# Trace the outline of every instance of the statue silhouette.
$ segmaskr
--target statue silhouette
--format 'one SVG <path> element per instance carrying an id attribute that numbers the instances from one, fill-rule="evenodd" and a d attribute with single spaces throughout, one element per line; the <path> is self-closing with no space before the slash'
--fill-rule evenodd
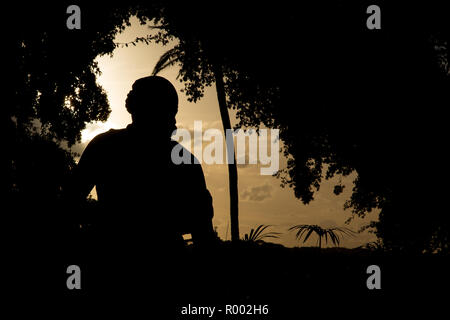
<path id="1" fill-rule="evenodd" d="M 176 90 L 168 80 L 157 76 L 151 76 L 136 80 L 126 99 L 126 107 L 132 118 L 132 123 L 123 129 L 112 129 L 95 137 L 85 149 L 76 168 L 71 186 L 71 194 L 81 200 L 86 198 L 95 185 L 97 193 L 99 208 L 95 214 L 93 232 L 98 237 L 102 251 L 108 248 L 128 256 L 159 252 L 171 254 L 185 247 L 182 235 L 190 233 L 195 247 L 206 247 L 214 238 L 212 223 L 213 212 L 212 199 L 206 187 L 203 171 L 198 163 L 174 165 L 171 159 L 171 151 L 177 143 L 170 138 L 176 127 L 175 116 L 178 110 L 178 98 Z"/>

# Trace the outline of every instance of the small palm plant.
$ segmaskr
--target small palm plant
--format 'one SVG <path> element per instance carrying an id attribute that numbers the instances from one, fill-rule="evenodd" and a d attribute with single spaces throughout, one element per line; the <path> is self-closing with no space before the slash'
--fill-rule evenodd
<path id="1" fill-rule="evenodd" d="M 347 228 L 334 227 L 330 228 L 323 228 L 317 225 L 297 225 L 290 228 L 288 231 L 297 230 L 296 237 L 300 241 L 304 236 L 303 243 L 305 243 L 313 233 L 317 234 L 318 238 L 318 242 L 317 243 L 320 249 L 322 246 L 322 238 L 324 238 L 327 245 L 328 241 L 328 237 L 335 246 L 339 246 L 341 237 L 348 236 L 354 236 L 355 232 Z"/>
<path id="2" fill-rule="evenodd" d="M 263 231 L 272 226 L 268 225 L 260 225 L 255 229 L 251 229 L 249 234 L 245 234 L 243 241 L 247 242 L 262 243 L 264 238 L 278 238 L 281 233 L 277 232 L 269 232 L 263 233 L 265 232 Z"/>

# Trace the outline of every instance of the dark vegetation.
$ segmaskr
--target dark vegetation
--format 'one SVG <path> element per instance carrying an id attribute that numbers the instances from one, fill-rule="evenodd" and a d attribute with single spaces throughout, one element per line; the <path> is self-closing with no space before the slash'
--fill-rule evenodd
<path id="1" fill-rule="evenodd" d="M 440 6 L 419 4 L 403 5 L 383 4 L 383 29 L 372 33 L 365 26 L 365 4 L 325 3 L 295 7 L 288 4 L 274 6 L 270 3 L 244 6 L 232 1 L 213 5 L 155 1 L 147 4 L 105 6 L 83 3 L 83 29 L 73 33 L 65 27 L 65 4 L 28 5 L 24 11 L 10 4 L 8 19 L 20 21 L 9 34 L 12 74 L 6 107 L 2 111 L 6 139 L 3 186 L 4 194 L 15 204 L 31 205 L 31 209 L 16 210 L 29 215 L 37 209 L 29 194 L 45 193 L 47 198 L 58 199 L 65 175 L 73 166 L 73 161 L 61 145 L 71 146 L 80 139 L 80 133 L 87 122 L 106 119 L 109 113 L 106 94 L 94 79 L 99 72 L 94 60 L 98 55 L 111 54 L 115 47 L 114 36 L 126 26 L 131 15 L 137 15 L 142 22 L 151 21 L 160 27 L 149 36 L 136 42 L 165 42 L 176 37 L 179 41 L 168 61 L 180 66 L 180 78 L 190 99 L 195 101 L 201 98 L 204 88 L 215 81 L 218 65 L 222 76 L 227 107 L 237 109 L 241 127 L 263 125 L 279 129 L 289 165 L 279 174 L 282 184 L 291 187 L 297 197 L 305 203 L 311 202 L 322 180 L 356 171 L 357 177 L 347 208 L 362 217 L 373 209 L 381 209 L 380 221 L 371 226 L 385 245 L 397 250 L 439 252 L 448 250 L 448 215 L 444 213 L 446 187 L 439 182 L 446 180 L 444 149 L 446 139 L 444 110 L 448 102 L 447 21 Z M 47 176 L 45 185 L 37 183 L 30 171 Z M 61 159 L 53 172 L 47 164 Z M 36 150 L 42 142 L 55 147 Z M 342 193 L 343 186 L 337 185 L 334 193 Z"/>
<path id="2" fill-rule="evenodd" d="M 6 98 L 1 112 L 2 130 L 5 139 L 1 165 L 3 202 L 2 227 L 7 253 L 12 253 L 7 265 L 20 275 L 12 280 L 18 292 L 36 291 L 65 292 L 65 265 L 79 263 L 87 275 L 87 289 L 81 293 L 67 293 L 83 301 L 95 292 L 119 298 L 119 291 L 88 287 L 96 282 L 106 286 L 116 274 L 139 278 L 138 295 L 155 288 L 162 290 L 160 297 L 178 292 L 181 301 L 190 288 L 204 286 L 197 299 L 208 297 L 233 301 L 276 301 L 278 314 L 313 314 L 323 301 L 332 301 L 329 311 L 357 302 L 368 307 L 383 304 L 398 308 L 418 308 L 414 298 L 428 296 L 437 300 L 437 290 L 448 285 L 445 267 L 449 249 L 450 223 L 448 209 L 447 119 L 445 110 L 449 104 L 448 50 L 449 32 L 448 19 L 443 5 L 382 2 L 382 30 L 374 32 L 365 29 L 365 9 L 369 3 L 325 2 L 295 5 L 291 2 L 266 2 L 253 6 L 235 2 L 153 2 L 103 5 L 91 2 L 82 2 L 82 31 L 71 32 L 65 26 L 67 3 L 8 4 L 4 8 L 7 31 L 6 41 Z M 104 247 L 96 247 L 97 208 L 94 200 L 79 204 L 76 211 L 64 203 L 64 184 L 74 165 L 74 156 L 66 149 L 80 140 L 80 133 L 87 122 L 106 120 L 110 112 L 106 94 L 96 81 L 99 70 L 93 59 L 99 55 L 111 54 L 116 46 L 113 39 L 127 24 L 131 15 L 137 15 L 143 22 L 152 21 L 160 27 L 149 37 L 135 42 L 163 42 L 175 38 L 180 40 L 171 57 L 180 68 L 180 79 L 190 100 L 200 100 L 205 87 L 222 79 L 226 106 L 237 110 L 241 127 L 264 126 L 279 129 L 289 165 L 278 175 L 283 185 L 292 188 L 297 198 L 306 204 L 312 201 L 323 180 L 338 175 L 357 174 L 347 208 L 360 217 L 375 209 L 381 210 L 379 222 L 371 225 L 379 239 L 379 245 L 363 249 L 344 249 L 286 248 L 259 242 L 220 242 L 214 251 L 204 256 L 194 250 L 183 257 L 158 257 L 130 271 L 131 259 L 126 265 L 123 258 L 110 256 L 100 263 Z M 370 264 L 378 264 L 385 270 L 383 284 L 386 294 L 367 292 L 365 268 Z M 35 268 L 36 276 L 30 279 L 30 265 Z M 141 257 L 151 258 L 153 253 L 139 253 Z M 336 185 L 335 194 L 342 192 L 343 186 Z M 163 288 L 157 281 L 162 279 L 168 279 Z"/>
<path id="3" fill-rule="evenodd" d="M 189 305 L 224 307 L 225 304 L 268 305 L 271 313 L 267 316 L 258 316 L 258 319 L 286 319 L 299 316 L 313 316 L 320 312 L 320 317 L 331 317 L 344 313 L 350 318 L 363 317 L 378 318 L 388 313 L 405 316 L 421 312 L 436 314 L 445 304 L 446 296 L 445 292 L 450 282 L 446 272 L 449 263 L 442 256 L 430 255 L 414 256 L 388 252 L 375 248 L 318 248 L 314 247 L 290 248 L 268 242 L 230 241 L 220 241 L 212 252 L 199 252 L 190 246 L 186 253 L 177 257 L 166 255 L 162 257 L 149 252 L 150 259 L 138 264 L 126 264 L 112 257 L 113 264 L 105 263 L 105 256 L 98 253 L 91 258 L 91 263 L 86 266 L 84 292 L 65 292 L 65 300 L 69 305 L 75 302 L 83 311 L 93 306 L 98 309 L 98 301 L 108 301 L 106 314 L 125 309 L 130 305 L 136 306 L 137 310 L 157 310 L 171 319 L 178 319 L 180 307 Z M 383 290 L 367 290 L 367 267 L 374 264 L 382 269 L 381 284 Z M 232 319 L 251 319 L 256 316 L 236 315 Z M 217 315 L 217 319 L 227 319 L 231 316 Z M 59 282 L 65 280 L 62 273 Z M 112 300 L 114 307 L 109 306 Z M 59 286 L 56 280 L 54 286 Z"/>

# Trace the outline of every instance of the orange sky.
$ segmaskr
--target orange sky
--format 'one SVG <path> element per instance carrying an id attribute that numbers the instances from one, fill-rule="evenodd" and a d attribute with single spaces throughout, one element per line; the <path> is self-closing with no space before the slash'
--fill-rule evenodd
<path id="1" fill-rule="evenodd" d="M 286 230 L 290 227 L 299 224 L 317 224 L 323 227 L 336 226 L 345 226 L 344 223 L 350 215 L 349 211 L 343 211 L 343 204 L 349 197 L 352 186 L 353 175 L 342 180 L 346 187 L 342 195 L 336 196 L 331 192 L 338 178 L 323 183 L 314 200 L 308 205 L 304 205 L 295 197 L 292 189 L 280 187 L 280 180 L 271 176 L 260 175 L 260 169 L 257 164 L 238 167 L 240 203 L 240 228 L 241 236 L 261 224 L 274 225 L 269 231 L 282 232 L 281 238 L 269 240 L 288 246 L 296 246 L 300 244 L 295 238 L 295 234 Z M 96 135 L 111 128 L 122 128 L 132 121 L 125 108 L 124 102 L 133 82 L 138 78 L 150 75 L 157 60 L 171 45 L 166 46 L 138 44 L 136 47 L 132 46 L 116 49 L 112 57 L 106 56 L 97 58 L 102 74 L 97 80 L 107 92 L 112 111 L 108 121 L 104 123 L 89 124 L 83 134 L 81 147 Z M 184 85 L 175 79 L 179 69 L 175 66 L 158 74 L 171 81 L 178 90 L 180 103 L 177 118 L 177 127 L 192 129 L 195 120 L 201 120 L 204 128 L 216 128 L 222 130 L 218 105 L 214 86 L 205 90 L 205 96 L 196 104 L 188 102 L 185 95 L 180 91 Z M 213 198 L 215 213 L 214 224 L 222 239 L 230 239 L 229 228 L 229 207 L 227 165 L 208 165 L 202 164 L 207 184 Z M 140 36 L 144 36 L 152 32 L 145 26 L 140 26 L 136 19 L 132 19 L 132 25 L 116 38 L 116 42 L 129 42 Z M 365 232 L 353 238 L 344 238 L 340 244 L 344 247 L 355 247 L 376 239 L 374 235 Z M 378 213 L 371 213 L 363 220 L 356 218 L 348 227 L 356 231 L 363 225 L 376 218 Z M 312 238 L 305 245 L 315 245 L 316 238 Z M 284 168 L 285 160 L 281 154 L 280 168 Z M 236 122 L 234 113 L 231 114 L 232 122 Z"/>

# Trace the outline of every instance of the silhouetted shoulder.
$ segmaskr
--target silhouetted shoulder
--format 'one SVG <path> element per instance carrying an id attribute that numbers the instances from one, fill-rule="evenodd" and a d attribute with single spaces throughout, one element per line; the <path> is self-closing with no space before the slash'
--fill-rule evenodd
<path id="1" fill-rule="evenodd" d="M 96 136 L 91 140 L 90 144 L 98 145 L 99 144 L 109 143 L 112 140 L 124 138 L 127 134 L 126 129 L 111 129 L 107 131 Z"/>
<path id="2" fill-rule="evenodd" d="M 118 145 L 118 142 L 125 139 L 127 134 L 125 129 L 111 129 L 94 137 L 89 143 L 83 153 L 82 158 L 87 156 L 89 159 L 94 152 L 98 157 L 98 153 L 104 152 L 108 148 L 115 146 L 113 145 Z"/>
<path id="3" fill-rule="evenodd" d="M 111 129 L 108 131 L 100 134 L 94 137 L 88 144 L 83 152 L 78 165 L 79 171 L 87 171 L 91 174 L 96 174 L 95 170 L 98 169 L 99 163 L 103 163 L 110 154 L 111 150 L 119 145 L 119 141 L 123 141 L 126 135 L 125 129 Z"/>

